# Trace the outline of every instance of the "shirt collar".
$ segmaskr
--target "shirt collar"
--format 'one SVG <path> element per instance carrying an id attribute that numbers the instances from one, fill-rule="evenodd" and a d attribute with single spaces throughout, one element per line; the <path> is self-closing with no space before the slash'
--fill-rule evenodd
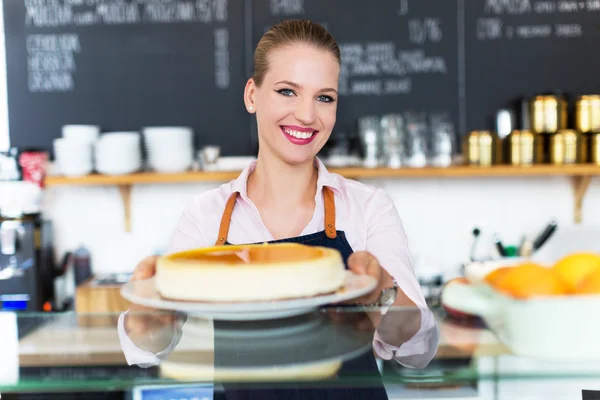
<path id="1" fill-rule="evenodd" d="M 340 194 L 343 194 L 339 183 L 331 172 L 329 172 L 323 162 L 317 157 L 315 157 L 315 165 L 318 171 L 317 190 L 317 195 L 320 195 L 323 187 L 325 186 L 329 187 Z M 231 190 L 232 193 L 239 192 L 243 199 L 247 199 L 247 183 L 249 175 L 253 172 L 256 167 L 256 160 L 253 160 L 240 174 L 232 183 Z"/>

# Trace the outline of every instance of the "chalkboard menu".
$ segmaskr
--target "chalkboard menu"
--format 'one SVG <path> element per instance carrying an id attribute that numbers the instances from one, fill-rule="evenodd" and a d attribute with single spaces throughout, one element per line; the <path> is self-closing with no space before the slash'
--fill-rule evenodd
<path id="1" fill-rule="evenodd" d="M 548 92 L 561 92 L 569 96 L 600 93 L 600 79 L 597 74 L 600 63 L 600 0 L 573 1 L 567 0 L 552 1 L 538 0 L 464 0 L 465 45 L 464 43 L 466 100 L 466 128 L 493 127 L 491 120 L 496 109 L 518 102 L 520 98 Z"/>
<path id="2" fill-rule="evenodd" d="M 600 29 L 600 0 L 379 0 L 372 2 L 364 0 L 4 0 L 6 40 L 9 114 L 11 145 L 24 147 L 35 146 L 51 149 L 52 139 L 59 136 L 62 124 L 100 124 L 104 130 L 134 130 L 153 125 L 181 125 L 194 127 L 197 145 L 220 144 L 224 155 L 255 154 L 257 144 L 254 119 L 243 108 L 243 88 L 251 72 L 252 53 L 262 34 L 272 25 L 286 18 L 310 19 L 325 25 L 338 41 L 342 54 L 338 116 L 334 134 L 355 132 L 358 117 L 414 110 L 449 114 L 460 135 L 471 129 L 494 129 L 493 117 L 497 109 L 514 105 L 522 98 L 551 91 L 571 95 L 600 93 L 598 74 Z"/>
<path id="3" fill-rule="evenodd" d="M 6 35 L 9 117 L 11 145 L 52 148 L 52 139 L 61 135 L 61 127 L 66 124 L 99 124 L 104 131 L 138 130 L 145 126 L 189 126 L 195 128 L 196 145 L 220 143 L 224 154 L 247 154 L 250 150 L 249 119 L 243 105 L 242 96 L 246 76 L 244 62 L 244 2 L 223 0 L 170 1 L 147 0 L 11 0 L 3 2 Z"/>
<path id="4" fill-rule="evenodd" d="M 342 58 L 341 76 L 339 86 L 340 96 L 336 126 L 336 131 L 349 132 L 356 131 L 357 118 L 366 115 L 377 115 L 408 110 L 450 113 L 454 122 L 458 123 L 458 71 L 456 46 L 457 40 L 457 0 L 416 0 L 412 1 L 380 0 L 373 2 L 360 0 L 253 0 L 253 43 L 255 47 L 264 32 L 270 27 L 281 20 L 290 18 L 309 19 L 322 24 L 333 34 L 340 47 Z"/>

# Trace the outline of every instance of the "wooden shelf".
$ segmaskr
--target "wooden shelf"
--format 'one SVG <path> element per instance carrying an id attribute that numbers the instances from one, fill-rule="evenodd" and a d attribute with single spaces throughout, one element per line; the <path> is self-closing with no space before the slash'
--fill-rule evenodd
<path id="1" fill-rule="evenodd" d="M 474 177 L 513 177 L 536 176 L 591 176 L 600 175 L 600 166 L 583 164 L 579 165 L 558 166 L 550 165 L 537 165 L 525 167 L 499 165 L 489 167 L 467 166 L 454 166 L 446 168 L 402 168 L 398 169 L 382 168 L 329 168 L 330 171 L 352 179 L 418 178 L 455 177 L 465 178 Z M 223 182 L 235 179 L 241 171 L 209 172 L 199 171 L 169 174 L 150 172 L 144 172 L 127 175 L 111 176 L 96 174 L 80 177 L 48 176 L 45 181 L 46 186 L 69 185 L 124 185 L 147 184 L 187 183 L 196 182 Z"/>
<path id="2" fill-rule="evenodd" d="M 582 220 L 582 209 L 583 201 L 592 177 L 600 174 L 600 166 L 588 164 L 558 166 L 554 165 L 537 165 L 526 167 L 519 166 L 501 165 L 486 167 L 461 165 L 444 168 L 402 168 L 398 169 L 382 168 L 329 168 L 330 171 L 352 179 L 420 178 L 448 178 L 507 177 L 538 177 L 561 176 L 570 178 L 573 184 L 574 206 L 574 221 L 579 224 Z M 128 233 L 131 229 L 131 189 L 133 185 L 146 184 L 165 184 L 207 182 L 224 182 L 234 179 L 239 175 L 240 171 L 226 171 L 211 172 L 199 171 L 191 172 L 167 174 L 151 172 L 142 172 L 128 175 L 110 176 L 96 174 L 80 177 L 47 176 L 45 182 L 47 187 L 66 185 L 95 186 L 102 185 L 114 185 L 118 187 L 122 199 L 124 210 L 125 229 Z"/>

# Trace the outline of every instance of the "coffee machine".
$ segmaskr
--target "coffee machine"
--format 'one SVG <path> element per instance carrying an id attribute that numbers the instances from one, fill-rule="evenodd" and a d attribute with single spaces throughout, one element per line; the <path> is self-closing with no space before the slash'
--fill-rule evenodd
<path id="1" fill-rule="evenodd" d="M 54 290 L 54 280 L 57 273 L 54 260 L 51 222 L 43 219 L 40 213 L 31 214 L 5 215 L 0 214 L 0 311 L 32 311 L 36 312 L 49 311 L 53 308 Z"/>

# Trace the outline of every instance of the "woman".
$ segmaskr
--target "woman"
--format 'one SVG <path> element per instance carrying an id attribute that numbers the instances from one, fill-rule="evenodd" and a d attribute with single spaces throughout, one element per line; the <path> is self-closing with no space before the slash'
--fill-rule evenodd
<path id="1" fill-rule="evenodd" d="M 386 328 L 378 329 L 375 339 L 376 352 L 384 359 L 394 358 L 403 365 L 416 368 L 427 366 L 437 349 L 438 331 L 433 315 L 427 307 L 412 268 L 405 232 L 391 198 L 382 191 L 328 172 L 316 155 L 328 140 L 336 120 L 340 66 L 340 51 L 333 37 L 320 25 L 307 21 L 288 20 L 275 25 L 261 38 L 254 55 L 254 73 L 245 86 L 244 99 L 247 112 L 257 115 L 259 150 L 256 162 L 245 169 L 237 179 L 218 188 L 198 195 L 186 207 L 172 237 L 169 252 L 220 244 L 266 242 L 294 242 L 331 247 L 340 251 L 348 268 L 357 274 L 369 274 L 378 280 L 378 286 L 370 293 L 357 301 L 362 304 L 377 304 L 382 295 L 392 289 L 396 292 L 394 306 L 418 307 L 420 311 L 411 321 L 404 321 L 400 327 L 388 324 Z M 148 257 L 135 268 L 134 279 L 146 279 L 154 274 L 156 257 Z M 375 390 L 370 398 L 381 398 L 381 391 Z M 383 324 L 377 317 L 372 316 L 376 325 Z"/>

